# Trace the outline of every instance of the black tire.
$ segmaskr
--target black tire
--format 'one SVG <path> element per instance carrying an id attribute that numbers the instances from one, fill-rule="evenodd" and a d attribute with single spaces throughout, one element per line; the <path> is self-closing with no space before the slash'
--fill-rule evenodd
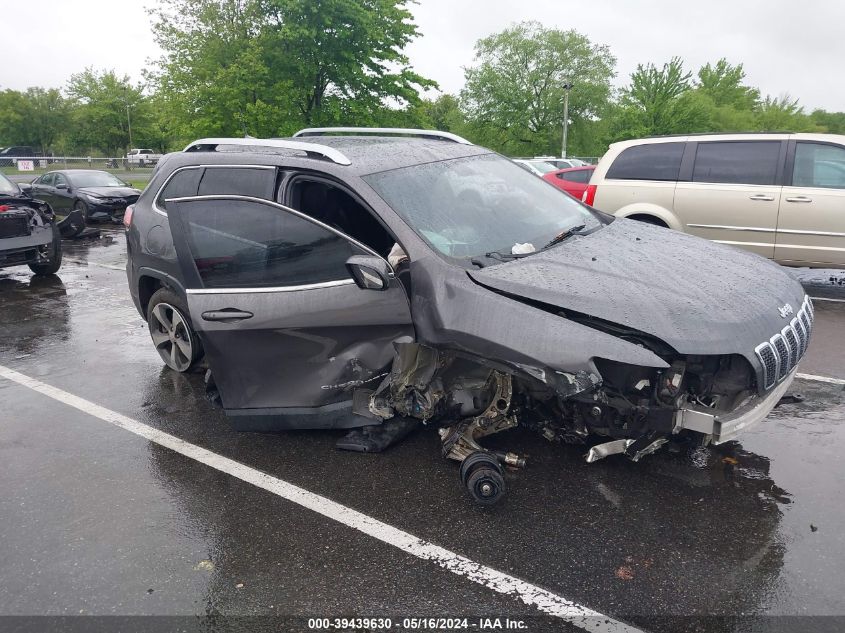
<path id="1" fill-rule="evenodd" d="M 185 373 L 195 368 L 203 355 L 202 345 L 192 324 L 187 307 L 179 296 L 169 288 L 160 288 L 151 296 L 147 309 L 147 322 L 152 340 L 164 363 L 171 369 L 180 373 Z M 185 353 L 185 345 L 178 343 L 178 339 L 189 346 L 189 353 Z M 172 326 L 169 331 L 165 324 L 168 320 Z"/>
<path id="2" fill-rule="evenodd" d="M 650 215 L 645 215 L 638 214 L 636 215 L 629 216 L 629 219 L 638 221 L 647 224 L 664 228 L 668 228 L 668 226 L 665 222 L 660 219 Z"/>
<path id="3" fill-rule="evenodd" d="M 81 212 L 82 217 L 86 223 L 89 221 L 89 208 L 87 204 L 82 200 L 77 200 L 74 202 L 73 209 L 74 211 Z"/>
<path id="4" fill-rule="evenodd" d="M 38 276 L 46 276 L 55 274 L 61 266 L 62 260 L 61 234 L 58 228 L 54 222 L 51 226 L 53 237 L 52 241 L 48 246 L 49 252 L 48 261 L 41 263 L 35 263 L 29 264 L 29 267 L 34 274 Z"/>

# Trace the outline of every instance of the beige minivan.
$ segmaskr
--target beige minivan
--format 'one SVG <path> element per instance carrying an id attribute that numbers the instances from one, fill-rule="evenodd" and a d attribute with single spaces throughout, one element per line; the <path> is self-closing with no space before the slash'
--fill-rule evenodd
<path id="1" fill-rule="evenodd" d="M 845 135 L 762 133 L 758 134 L 715 134 L 649 138 L 615 143 L 599 162 L 584 196 L 585 202 L 605 212 L 672 228 L 725 244 L 741 247 L 787 265 L 819 267 L 845 267 Z"/>

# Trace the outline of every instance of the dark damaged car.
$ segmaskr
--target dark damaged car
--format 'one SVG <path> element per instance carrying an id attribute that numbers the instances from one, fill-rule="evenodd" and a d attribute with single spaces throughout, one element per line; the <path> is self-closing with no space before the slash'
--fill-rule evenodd
<path id="1" fill-rule="evenodd" d="M 0 174 L 0 268 L 13 266 L 26 265 L 37 275 L 51 275 L 59 270 L 62 260 L 61 236 L 52 209 L 44 201 L 33 199 L 23 193 L 17 185 Z"/>
<path id="2" fill-rule="evenodd" d="M 205 358 L 207 388 L 240 430 L 350 429 L 338 447 L 363 451 L 380 451 L 423 423 L 439 428 L 444 456 L 461 462 L 461 479 L 478 502 L 491 503 L 503 493 L 502 465 L 521 466 L 525 460 L 516 453 L 486 451 L 483 437 L 518 426 L 531 428 L 552 442 L 583 443 L 588 462 L 618 453 L 636 461 L 674 437 L 705 444 L 725 442 L 766 416 L 787 391 L 810 339 L 814 309 L 799 284 L 777 266 L 760 257 L 672 231 L 606 215 L 584 205 L 501 156 L 450 134 L 415 130 L 303 130 L 292 139 L 202 139 L 163 160 L 146 191 L 126 215 L 130 291 L 165 364 L 185 372 Z"/>

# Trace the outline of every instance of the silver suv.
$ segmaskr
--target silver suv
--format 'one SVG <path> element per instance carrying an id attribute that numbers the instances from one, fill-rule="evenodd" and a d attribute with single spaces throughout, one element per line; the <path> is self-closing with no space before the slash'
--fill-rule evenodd
<path id="1" fill-rule="evenodd" d="M 722 243 L 743 248 L 787 265 L 822 267 L 845 267 L 845 136 L 820 134 L 720 134 L 640 139 L 613 144 L 597 166 L 583 200 L 605 212 L 668 227 Z"/>

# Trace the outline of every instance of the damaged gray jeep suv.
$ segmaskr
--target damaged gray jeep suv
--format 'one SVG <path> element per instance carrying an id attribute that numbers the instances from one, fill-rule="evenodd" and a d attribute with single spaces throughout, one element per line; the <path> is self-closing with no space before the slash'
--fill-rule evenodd
<path id="1" fill-rule="evenodd" d="M 485 451 L 482 437 L 521 425 L 550 440 L 588 444 L 588 462 L 619 452 L 636 461 L 674 437 L 721 444 L 765 417 L 786 393 L 809 342 L 814 309 L 799 284 L 777 266 L 760 257 L 674 231 L 609 216 L 584 205 L 501 156 L 448 133 L 418 130 L 334 128 L 303 130 L 290 139 L 202 139 L 163 159 L 141 198 L 126 215 L 129 289 L 162 360 L 175 371 L 188 371 L 204 358 L 207 389 L 240 430 L 348 429 L 338 447 L 378 452 L 424 423 L 438 427 L 444 456 L 461 462 L 461 479 L 477 502 L 492 503 L 505 491 L 501 465 L 524 465 L 518 453 Z"/>
<path id="2" fill-rule="evenodd" d="M 0 174 L 0 268 L 27 265 L 35 275 L 42 276 L 52 275 L 58 271 L 62 262 L 61 236 L 53 210 L 46 202 L 32 198 L 23 192 L 17 184 Z"/>

